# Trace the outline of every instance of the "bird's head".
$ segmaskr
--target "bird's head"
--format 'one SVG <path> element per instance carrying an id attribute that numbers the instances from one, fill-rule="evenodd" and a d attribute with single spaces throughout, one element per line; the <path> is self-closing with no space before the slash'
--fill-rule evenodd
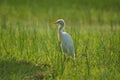
<path id="1" fill-rule="evenodd" d="M 58 19 L 58 20 L 54 22 L 54 24 L 58 24 L 64 26 L 65 22 L 63 19 Z"/>

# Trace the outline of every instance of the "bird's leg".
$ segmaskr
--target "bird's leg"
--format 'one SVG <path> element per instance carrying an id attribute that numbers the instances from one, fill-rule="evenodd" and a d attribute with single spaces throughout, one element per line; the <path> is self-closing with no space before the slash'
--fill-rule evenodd
<path id="1" fill-rule="evenodd" d="M 64 62 L 68 62 L 69 61 L 69 57 L 65 55 L 67 54 L 64 54 L 64 55 Z"/>

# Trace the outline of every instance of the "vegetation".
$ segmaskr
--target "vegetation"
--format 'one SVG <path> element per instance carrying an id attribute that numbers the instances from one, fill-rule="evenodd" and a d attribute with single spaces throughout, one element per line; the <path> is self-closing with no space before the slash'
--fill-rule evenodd
<path id="1" fill-rule="evenodd" d="M 100 1 L 94 0 L 61 0 L 57 1 L 53 0 L 14 0 L 1 0 L 0 3 L 0 80 L 39 80 L 43 79 L 46 80 L 120 80 L 120 9 L 119 11 L 120 5 L 120 0 L 98 0 Z M 76 58 L 74 61 L 68 57 L 67 62 L 63 60 L 64 56 L 60 48 L 57 38 L 57 26 L 49 23 L 56 20 L 60 18 L 64 18 L 66 22 L 66 26 L 64 30 L 69 33 L 72 37 L 75 45 Z"/>

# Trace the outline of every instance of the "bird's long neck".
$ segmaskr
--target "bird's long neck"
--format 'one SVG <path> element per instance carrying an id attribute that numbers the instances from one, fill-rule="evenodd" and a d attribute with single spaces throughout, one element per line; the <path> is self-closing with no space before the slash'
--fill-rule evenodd
<path id="1" fill-rule="evenodd" d="M 63 35 L 63 29 L 64 25 L 59 25 L 58 30 L 58 38 L 59 42 L 61 42 L 61 38 Z"/>
<path id="2" fill-rule="evenodd" d="M 63 31 L 64 23 L 63 25 L 59 25 L 59 28 L 58 29 L 59 33 L 63 32 L 62 29 Z"/>

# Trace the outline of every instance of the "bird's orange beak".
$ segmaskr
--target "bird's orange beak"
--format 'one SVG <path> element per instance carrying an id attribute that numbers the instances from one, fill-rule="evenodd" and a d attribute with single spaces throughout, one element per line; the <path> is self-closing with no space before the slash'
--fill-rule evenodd
<path id="1" fill-rule="evenodd" d="M 57 24 L 57 22 L 53 22 L 50 24 Z"/>

